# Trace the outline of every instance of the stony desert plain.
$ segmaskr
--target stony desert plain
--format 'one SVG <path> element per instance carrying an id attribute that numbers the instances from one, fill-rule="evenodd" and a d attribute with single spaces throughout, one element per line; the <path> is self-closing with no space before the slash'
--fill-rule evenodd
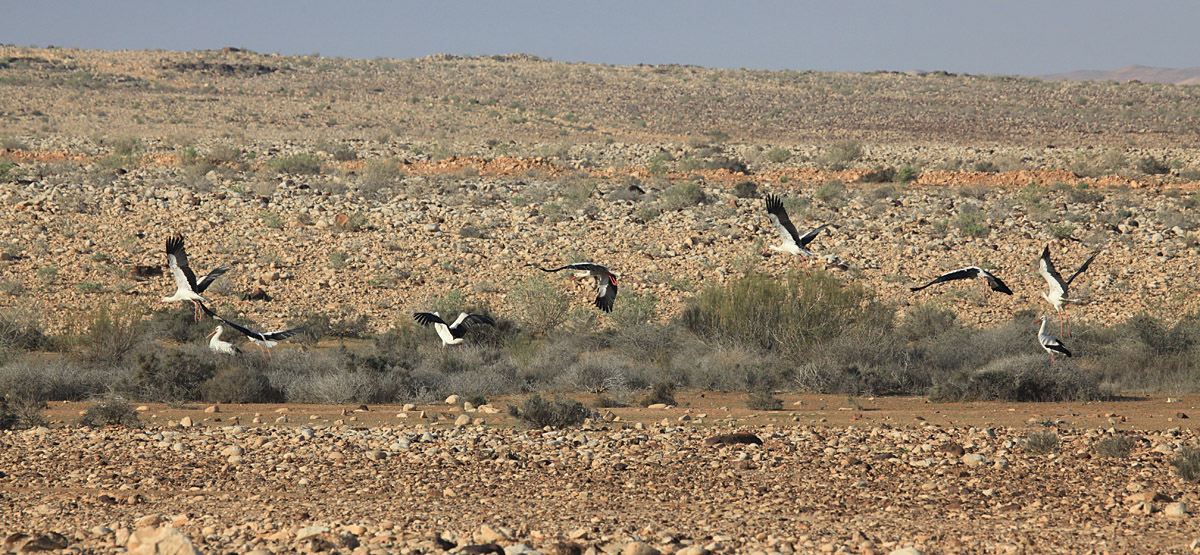
<path id="1" fill-rule="evenodd" d="M 1142 318 L 1173 326 L 1197 311 L 1200 214 L 1200 87 L 1149 83 L 1054 82 L 1003 76 L 726 70 L 684 66 L 617 66 L 561 63 L 526 55 L 363 60 L 261 54 L 234 48 L 187 52 L 0 47 L 0 309 L 36 319 L 58 348 L 5 354 L 11 369 L 70 359 L 98 309 L 132 305 L 148 320 L 158 299 L 174 291 L 162 248 L 167 236 L 182 233 L 195 268 L 233 267 L 212 291 L 223 315 L 278 330 L 308 313 L 359 325 L 355 337 L 280 344 L 273 362 L 365 343 L 433 307 L 481 306 L 524 327 L 535 317 L 512 292 L 539 266 L 592 259 L 622 274 L 618 305 L 654 298 L 649 324 L 675 322 L 697 294 L 755 272 L 777 277 L 808 268 L 863 287 L 899 313 L 933 302 L 967 329 L 992 329 L 1047 310 L 1035 261 L 1048 244 L 1064 274 L 1099 252 L 1073 288 L 1086 302 L 1068 308 L 1087 345 L 1087 331 Z M 798 387 L 774 387 L 779 410 L 748 409 L 748 391 L 681 386 L 670 403 L 638 405 L 646 383 L 623 381 L 627 403 L 598 403 L 604 388 L 548 390 L 589 407 L 586 423 L 560 428 L 535 427 L 506 411 L 527 395 L 491 395 L 478 407 L 460 390 L 380 401 L 239 403 L 130 397 L 137 425 L 81 426 L 93 398 L 49 399 L 37 424 L 0 432 L 0 551 L 82 553 L 628 553 L 1187 553 L 1200 551 L 1200 460 L 1193 418 L 1199 417 L 1190 338 L 1178 338 L 1182 377 L 1156 387 L 1117 388 L 1102 399 L 1051 402 L 935 401 L 924 395 L 817 393 Z M 777 241 L 759 198 L 769 192 L 785 197 L 797 227 L 830 226 L 812 245 L 823 257 L 806 263 L 762 250 Z M 606 334 L 634 317 L 598 314 L 586 286 L 553 279 L 570 298 L 570 329 Z M 981 263 L 1003 275 L 1015 295 L 988 294 L 974 282 L 908 291 L 950 269 Z M 1082 352 L 1063 369 L 1083 375 L 1156 372 Z M 461 356 L 428 332 L 421 353 L 430 360 Z M 1022 321 L 1022 348 L 1042 358 L 1033 327 Z"/>

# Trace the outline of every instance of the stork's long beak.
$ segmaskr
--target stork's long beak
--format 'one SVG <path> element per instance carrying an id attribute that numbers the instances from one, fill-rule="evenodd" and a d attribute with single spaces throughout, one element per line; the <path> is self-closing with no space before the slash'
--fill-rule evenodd
<path id="1" fill-rule="evenodd" d="M 610 274 L 609 276 L 610 282 L 614 285 L 619 285 L 617 279 L 615 275 Z"/>
<path id="2" fill-rule="evenodd" d="M 216 334 L 216 330 L 213 330 L 213 331 L 206 335 L 206 339 L 211 337 Z"/>

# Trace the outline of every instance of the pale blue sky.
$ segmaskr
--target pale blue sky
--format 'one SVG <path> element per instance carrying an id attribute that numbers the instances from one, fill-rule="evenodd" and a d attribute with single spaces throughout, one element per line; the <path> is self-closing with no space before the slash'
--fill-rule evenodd
<path id="1" fill-rule="evenodd" d="M 813 70 L 942 70 L 971 73 L 1035 74 L 1087 69 L 1113 69 L 1132 64 L 1165 67 L 1200 67 L 1200 1 L 1015 0 L 1001 1 L 948 0 L 787 2 L 629 1 L 550 2 L 525 0 L 393 2 L 367 1 L 322 2 L 270 0 L 134 1 L 38 1 L 6 1 L 0 24 L 0 42 L 23 45 L 116 49 L 194 50 L 238 46 L 265 53 L 308 54 L 357 58 L 409 58 L 438 53 L 465 54 L 529 53 L 562 61 L 619 64 L 694 64 L 708 67 Z"/>

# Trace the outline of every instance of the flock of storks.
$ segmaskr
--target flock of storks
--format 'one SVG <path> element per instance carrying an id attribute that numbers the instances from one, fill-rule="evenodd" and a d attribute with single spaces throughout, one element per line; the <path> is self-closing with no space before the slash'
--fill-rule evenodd
<path id="1" fill-rule="evenodd" d="M 203 303 L 211 300 L 201 294 L 219 277 L 229 270 L 228 266 L 217 267 L 198 280 L 189 265 L 182 235 L 176 235 L 165 242 L 168 264 L 177 286 L 176 294 L 164 298 L 159 302 L 190 301 L 195 305 L 195 317 L 198 322 L 202 311 L 242 334 L 259 347 L 264 357 L 270 357 L 270 349 L 279 341 L 300 333 L 304 327 L 270 332 L 260 332 L 238 324 L 217 314 Z M 768 246 L 768 250 L 799 256 L 802 261 L 817 254 L 806 248 L 829 224 L 824 224 L 800 236 L 788 215 L 781 199 L 772 194 L 765 197 L 766 211 L 780 238 L 781 244 Z M 1059 336 L 1063 335 L 1063 323 L 1066 319 L 1065 304 L 1082 302 L 1068 296 L 1068 288 L 1075 278 L 1087 269 L 1099 252 L 1094 253 L 1065 281 L 1054 267 L 1047 245 L 1038 260 L 1038 271 L 1048 284 L 1048 290 L 1040 294 L 1062 317 Z M 617 276 L 606 266 L 589 262 L 580 262 L 549 269 L 527 264 L 545 272 L 574 271 L 571 280 L 592 278 L 599 289 L 593 304 L 603 311 L 612 312 L 618 286 Z M 452 323 L 448 323 L 436 312 L 417 312 L 412 315 L 416 322 L 424 326 L 433 326 L 444 345 L 461 345 L 468 329 L 477 324 L 496 325 L 488 315 L 461 312 Z M 1014 294 L 1002 280 L 990 272 L 977 266 L 970 266 L 942 274 L 925 285 L 909 288 L 915 292 L 939 283 L 964 279 L 980 279 L 990 290 L 1010 295 Z M 1070 357 L 1071 353 L 1060 340 L 1046 332 L 1046 319 L 1044 315 L 1033 322 L 1042 324 L 1038 332 L 1038 343 L 1050 354 L 1052 363 L 1056 352 Z M 237 354 L 241 351 L 231 343 L 221 340 L 223 326 L 219 325 L 208 335 L 210 350 L 225 354 Z M 1071 335 L 1068 326 L 1065 334 Z"/>

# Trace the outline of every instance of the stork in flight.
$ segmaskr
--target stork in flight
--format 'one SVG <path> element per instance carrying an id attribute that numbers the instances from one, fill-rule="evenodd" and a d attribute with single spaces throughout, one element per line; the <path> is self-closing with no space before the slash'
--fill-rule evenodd
<path id="1" fill-rule="evenodd" d="M 200 305 L 203 310 L 212 317 L 221 321 L 228 325 L 233 329 L 243 334 L 253 343 L 260 348 L 264 358 L 272 359 L 274 355 L 271 355 L 270 348 L 277 345 L 277 341 L 282 340 L 295 335 L 307 329 L 302 327 L 285 330 L 269 332 L 262 332 L 253 330 L 228 320 L 218 315 L 202 303 Z"/>
<path id="2" fill-rule="evenodd" d="M 452 324 L 448 324 L 440 317 L 438 312 L 417 312 L 413 314 L 415 320 L 420 324 L 426 326 L 432 325 L 445 346 L 446 345 L 461 345 L 468 328 L 475 324 L 483 324 L 495 326 L 494 320 L 486 315 L 471 313 L 461 313 Z"/>
<path id="3" fill-rule="evenodd" d="M 979 279 L 994 291 L 1010 295 L 1014 294 L 1000 279 L 986 270 L 976 266 L 970 266 L 946 273 L 936 278 L 932 281 L 924 285 L 917 287 L 911 287 L 910 291 L 919 291 L 932 285 L 954 280 L 967 279 Z"/>
<path id="4" fill-rule="evenodd" d="M 1034 324 L 1040 324 L 1038 335 L 1038 341 L 1042 348 L 1050 354 L 1052 364 L 1056 352 L 1064 355 L 1068 358 L 1072 356 L 1071 352 L 1066 348 L 1060 340 L 1046 332 L 1046 316 L 1043 315 L 1034 322 Z"/>
<path id="5" fill-rule="evenodd" d="M 240 354 L 241 351 L 231 343 L 220 339 L 220 337 L 223 332 L 223 327 L 218 325 L 212 333 L 208 334 L 210 350 L 221 354 L 234 355 Z"/>
<path id="6" fill-rule="evenodd" d="M 769 245 L 768 250 L 788 253 L 800 256 L 803 261 L 810 257 L 816 257 L 816 254 L 805 247 L 814 240 L 820 232 L 826 228 L 829 224 L 822 225 L 806 233 L 802 236 L 798 234 L 796 228 L 790 220 L 781 200 L 778 196 L 771 194 L 765 197 L 768 216 L 775 227 L 781 241 L 781 246 Z"/>
<path id="7" fill-rule="evenodd" d="M 1083 300 L 1068 298 L 1068 288 L 1075 278 L 1085 271 L 1100 251 L 1093 253 L 1065 282 L 1050 260 L 1049 246 L 1045 246 L 1038 262 L 1038 271 L 1048 284 L 1048 291 L 1041 293 L 1042 298 L 1052 305 L 1057 312 L 1062 313 L 1062 318 L 1060 322 L 1060 335 L 1063 335 L 1064 321 L 1068 320 L 1067 314 L 1063 310 L 1066 303 L 1079 303 Z M 1066 325 L 1066 335 L 1070 336 L 1069 325 Z"/>
<path id="8" fill-rule="evenodd" d="M 222 266 L 214 269 L 197 281 L 196 277 L 189 265 L 182 235 L 177 234 L 166 241 L 166 249 L 169 267 L 177 286 L 177 290 L 174 295 L 162 298 L 159 303 L 182 301 L 190 301 L 194 304 L 196 321 L 200 321 L 200 302 L 210 300 L 200 295 L 216 279 L 229 270 L 229 266 Z"/>
<path id="9" fill-rule="evenodd" d="M 574 281 L 581 278 L 594 278 L 598 286 L 598 293 L 594 304 L 604 312 L 612 312 L 614 303 L 618 288 L 618 279 L 606 266 L 587 262 L 566 264 L 562 267 L 551 269 L 542 268 L 534 264 L 528 264 L 546 272 L 556 272 L 566 269 L 570 269 L 575 271 L 570 280 Z"/>

